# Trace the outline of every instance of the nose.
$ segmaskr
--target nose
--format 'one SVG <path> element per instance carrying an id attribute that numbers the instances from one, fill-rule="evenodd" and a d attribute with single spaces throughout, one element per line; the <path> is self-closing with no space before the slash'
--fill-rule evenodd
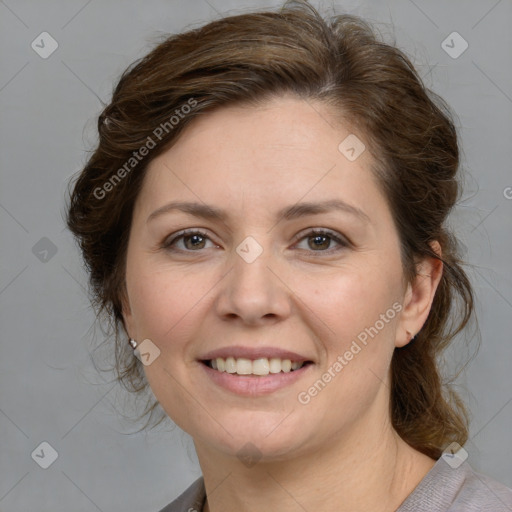
<path id="1" fill-rule="evenodd" d="M 270 255 L 270 251 L 264 251 L 254 261 L 246 260 L 238 253 L 233 251 L 231 269 L 219 285 L 219 289 L 215 304 L 217 314 L 225 320 L 235 320 L 248 325 L 266 325 L 282 321 L 290 315 L 291 309 L 291 292 L 286 285 L 286 281 L 279 271 L 279 267 Z"/>

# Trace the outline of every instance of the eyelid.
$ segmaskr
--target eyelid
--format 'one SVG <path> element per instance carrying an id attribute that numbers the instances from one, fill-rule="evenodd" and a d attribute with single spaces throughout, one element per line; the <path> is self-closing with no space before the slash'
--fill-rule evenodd
<path id="1" fill-rule="evenodd" d="M 160 245 L 161 248 L 171 250 L 174 243 L 185 236 L 190 235 L 198 234 L 207 239 L 215 245 L 217 245 L 212 239 L 205 229 L 199 228 L 189 228 L 179 231 L 167 236 Z M 186 251 L 179 249 L 175 249 L 176 251 L 187 252 L 200 252 L 198 251 Z"/>
<path id="2" fill-rule="evenodd" d="M 326 255 L 330 255 L 352 246 L 352 242 L 345 236 L 338 232 L 328 228 L 318 227 L 311 227 L 303 230 L 293 237 L 293 245 L 297 244 L 306 238 L 316 236 L 327 236 L 339 246 L 325 250 L 316 250 L 298 249 L 316 256 Z M 170 252 L 193 253 L 195 252 L 200 253 L 205 249 L 200 249 L 196 251 L 181 249 L 174 247 L 175 243 L 187 235 L 192 235 L 196 234 L 206 239 L 218 247 L 218 245 L 204 228 L 187 228 L 167 236 L 160 245 L 160 248 Z"/>
<path id="3" fill-rule="evenodd" d="M 339 247 L 330 249 L 323 251 L 306 251 L 310 253 L 330 254 L 339 250 L 349 247 L 353 245 L 351 241 L 347 237 L 336 231 L 332 230 L 328 228 L 323 228 L 320 227 L 316 228 L 308 228 L 304 230 L 297 234 L 294 238 L 294 245 L 306 238 L 314 236 L 327 236 L 337 243 Z"/>
<path id="4" fill-rule="evenodd" d="M 342 242 L 349 243 L 349 240 L 345 236 L 338 232 L 329 228 L 317 227 L 311 227 L 303 230 L 296 235 L 295 234 L 294 240 L 300 240 L 305 237 L 309 235 L 309 236 L 317 234 L 321 234 L 330 235 L 334 238 L 339 238 Z"/>

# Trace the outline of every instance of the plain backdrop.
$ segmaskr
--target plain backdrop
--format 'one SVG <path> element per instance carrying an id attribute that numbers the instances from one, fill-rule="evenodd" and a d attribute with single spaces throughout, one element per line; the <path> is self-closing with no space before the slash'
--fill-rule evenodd
<path id="1" fill-rule="evenodd" d="M 281 5 L 277 2 L 213 0 L 61 0 L 0 0 L 0 180 L 0 224 L 1 228 L 0 277 L 1 347 L 0 368 L 0 508 L 1 512 L 53 511 L 155 512 L 169 502 L 201 474 L 190 438 L 169 422 L 148 433 L 130 434 L 137 429 L 120 414 L 131 414 L 126 392 L 95 371 L 89 354 L 105 338 L 96 327 L 86 292 L 87 280 L 78 251 L 63 222 L 65 192 L 70 177 L 83 165 L 95 142 L 95 125 L 102 101 L 108 103 L 114 84 L 126 66 L 149 51 L 160 36 L 198 26 L 222 16 Z M 482 345 L 479 353 L 457 383 L 472 412 L 471 439 L 465 447 L 473 467 L 512 487 L 512 349 L 511 230 L 512 202 L 512 0 L 431 0 L 349 1 L 311 2 L 324 13 L 352 13 L 365 17 L 410 56 L 427 86 L 444 97 L 456 114 L 463 152 L 466 193 L 451 220 L 464 246 L 476 294 Z M 448 367 L 464 360 L 468 351 L 454 348 L 449 354 Z M 45 470 L 39 463 L 51 461 L 53 447 L 58 458 Z"/>

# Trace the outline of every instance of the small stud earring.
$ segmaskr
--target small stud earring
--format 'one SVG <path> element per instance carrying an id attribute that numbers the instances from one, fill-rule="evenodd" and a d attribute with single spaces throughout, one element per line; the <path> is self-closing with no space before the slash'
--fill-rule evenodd
<path id="1" fill-rule="evenodd" d="M 136 349 L 138 344 L 137 343 L 135 340 L 131 339 L 129 341 L 130 346 L 135 350 Z"/>

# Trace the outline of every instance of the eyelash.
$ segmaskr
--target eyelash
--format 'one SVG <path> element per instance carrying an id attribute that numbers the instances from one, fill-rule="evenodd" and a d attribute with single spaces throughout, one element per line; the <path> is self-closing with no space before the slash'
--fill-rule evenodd
<path id="1" fill-rule="evenodd" d="M 350 245 L 348 241 L 331 230 L 325 229 L 311 229 L 311 230 L 297 236 L 295 243 L 297 243 L 305 239 L 317 236 L 324 236 L 339 244 L 339 247 L 333 249 L 321 250 L 309 250 L 310 253 L 331 254 L 346 248 Z M 174 245 L 177 241 L 191 235 L 198 235 L 213 242 L 210 238 L 208 234 L 200 229 L 189 229 L 177 233 L 172 239 L 166 239 L 161 246 L 161 248 L 171 252 L 192 253 L 201 251 L 177 249 Z"/>

